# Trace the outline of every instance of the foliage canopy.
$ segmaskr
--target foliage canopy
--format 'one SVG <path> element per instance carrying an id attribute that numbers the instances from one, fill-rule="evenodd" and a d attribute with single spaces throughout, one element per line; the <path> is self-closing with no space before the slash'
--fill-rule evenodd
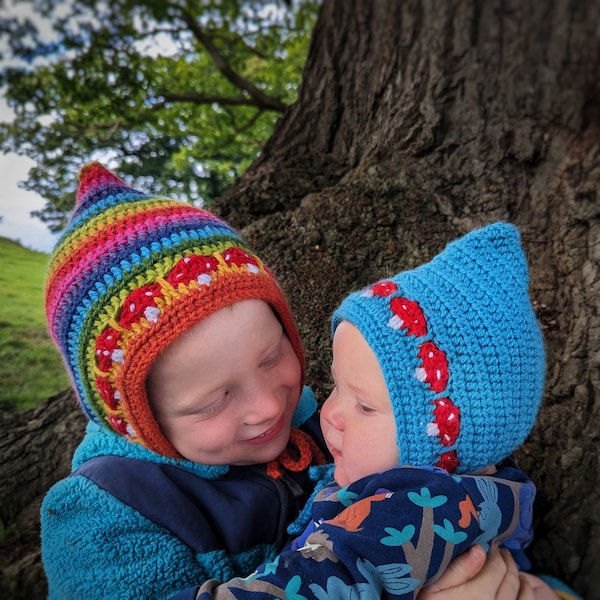
<path id="1" fill-rule="evenodd" d="M 16 115 L 13 121 L 0 123 L 0 151 L 26 155 L 36 161 L 23 187 L 41 194 L 47 206 L 33 214 L 47 223 L 51 231 L 60 231 L 73 204 L 79 168 L 88 160 L 100 160 L 142 189 L 205 204 L 222 195 L 234 178 L 240 175 L 260 151 L 282 110 L 295 100 L 319 0 L 284 1 L 202 0 L 0 0 L 0 10 L 11 17 L 0 17 L 0 47 L 5 48 L 0 75 L 7 102 Z"/>

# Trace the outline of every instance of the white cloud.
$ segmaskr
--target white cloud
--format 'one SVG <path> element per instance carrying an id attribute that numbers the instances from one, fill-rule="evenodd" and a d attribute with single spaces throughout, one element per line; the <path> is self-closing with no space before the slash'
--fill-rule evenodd
<path id="1" fill-rule="evenodd" d="M 31 217 L 30 212 L 41 209 L 45 203 L 43 198 L 38 194 L 26 191 L 18 187 L 18 182 L 26 180 L 28 171 L 34 163 L 29 158 L 13 154 L 0 154 L 0 214 L 2 218 L 0 225 L 0 236 L 20 241 L 25 247 L 45 252 L 50 252 L 55 244 L 57 237 L 49 232 L 47 226 L 38 219 Z M 4 99 L 0 97 L 0 121 L 11 121 L 13 116 Z"/>
<path id="2" fill-rule="evenodd" d="M 26 247 L 45 252 L 50 252 L 56 241 L 56 236 L 50 233 L 46 225 L 39 220 L 30 216 L 31 211 L 41 209 L 45 203 L 42 197 L 34 193 L 23 190 L 18 187 L 18 182 L 26 179 L 27 172 L 32 163 L 29 159 L 15 155 L 0 155 L 0 180 L 3 184 L 0 188 L 0 215 L 2 219 L 0 226 L 0 236 L 20 241 Z"/>

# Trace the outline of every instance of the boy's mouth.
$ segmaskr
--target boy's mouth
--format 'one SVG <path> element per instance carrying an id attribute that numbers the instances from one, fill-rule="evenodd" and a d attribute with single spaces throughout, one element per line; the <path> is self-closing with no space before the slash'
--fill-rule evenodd
<path id="1" fill-rule="evenodd" d="M 257 436 L 246 441 L 247 444 L 254 445 L 260 445 L 268 443 L 274 439 L 278 435 L 282 429 L 284 424 L 284 415 L 282 415 L 275 425 L 270 428 L 258 436 Z"/>

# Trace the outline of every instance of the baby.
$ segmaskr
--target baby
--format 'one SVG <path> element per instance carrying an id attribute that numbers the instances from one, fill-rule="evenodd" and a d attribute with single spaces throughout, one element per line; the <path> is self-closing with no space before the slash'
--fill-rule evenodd
<path id="1" fill-rule="evenodd" d="M 507 546 L 522 569 L 531 567 L 523 551 L 531 541 L 534 485 L 510 458 L 534 426 L 544 387 L 545 356 L 542 336 L 528 294 L 528 271 L 518 232 L 512 225 L 498 223 L 473 232 L 454 242 L 429 263 L 379 282 L 347 297 L 333 314 L 333 391 L 321 410 L 321 428 L 334 461 L 333 482 L 317 494 L 311 507 L 311 523 L 299 538 L 273 562 L 262 567 L 249 578 L 218 587 L 213 582 L 200 589 L 207 597 L 240 598 L 241 589 L 282 598 L 374 597 L 415 597 L 422 587 L 435 581 L 453 558 L 477 543 L 487 548 L 494 543 Z"/>

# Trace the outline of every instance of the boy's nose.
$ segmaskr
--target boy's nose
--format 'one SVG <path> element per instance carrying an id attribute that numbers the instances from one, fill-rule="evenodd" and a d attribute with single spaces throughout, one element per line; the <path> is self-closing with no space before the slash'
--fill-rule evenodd
<path id="1" fill-rule="evenodd" d="M 259 389 L 253 391 L 247 399 L 245 419 L 245 423 L 251 425 L 259 424 L 274 418 L 278 417 L 282 409 L 281 405 L 283 400 L 271 389 Z"/>

